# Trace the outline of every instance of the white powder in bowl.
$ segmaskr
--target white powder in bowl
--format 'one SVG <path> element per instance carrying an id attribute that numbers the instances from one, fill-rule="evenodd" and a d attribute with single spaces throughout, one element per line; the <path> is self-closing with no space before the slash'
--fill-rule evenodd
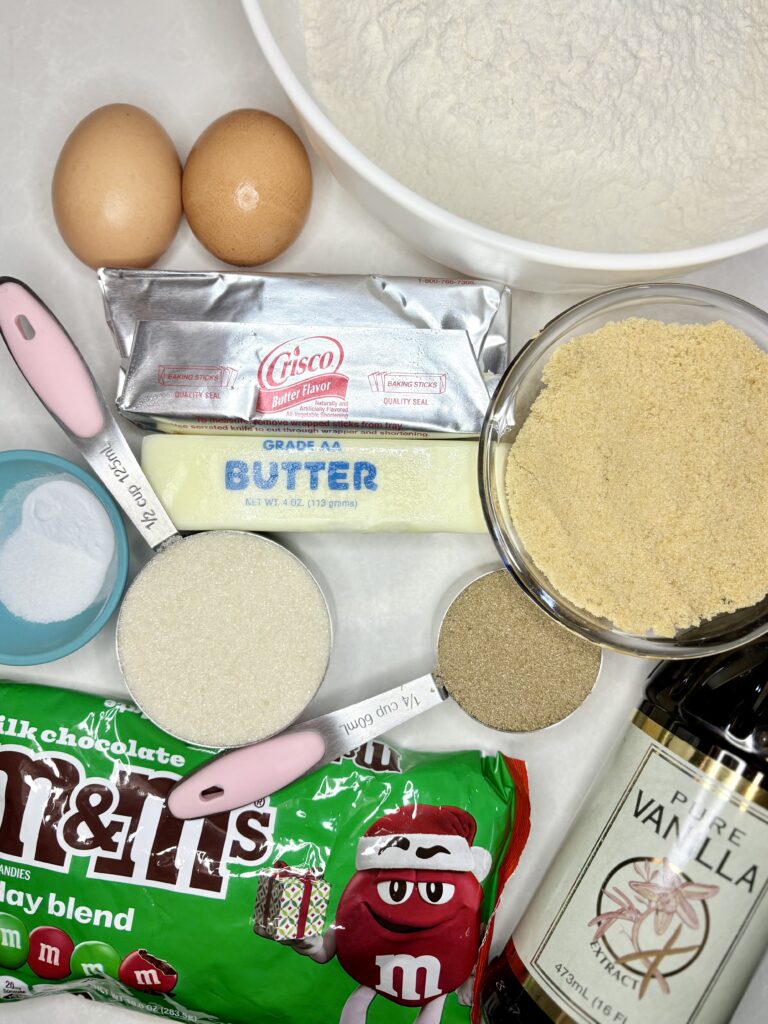
<path id="1" fill-rule="evenodd" d="M 118 652 L 126 684 L 142 710 L 162 728 L 185 741 L 222 748 L 260 740 L 287 727 L 309 703 L 323 679 L 331 651 L 331 626 L 323 593 L 305 566 L 284 548 L 257 535 L 224 531 L 196 534 L 163 550 L 143 569 L 126 594 L 117 626 Z"/>
<path id="2" fill-rule="evenodd" d="M 301 0 L 311 89 L 336 126 L 377 164 L 417 192 L 453 212 L 488 227 L 526 239 L 576 249 L 635 252 L 687 247 L 730 237 L 768 225 L 768 6 L 764 0 L 548 0 L 538 3 L 521 0 Z"/>
<path id="3" fill-rule="evenodd" d="M 0 547 L 0 601 L 12 615 L 29 622 L 45 624 L 69 620 L 91 607 L 103 593 L 115 552 L 115 535 L 109 516 L 98 498 L 75 480 L 57 478 L 40 484 L 27 494 L 22 503 L 20 523 Z M 18 499 L 11 490 L 3 503 L 13 506 Z"/>

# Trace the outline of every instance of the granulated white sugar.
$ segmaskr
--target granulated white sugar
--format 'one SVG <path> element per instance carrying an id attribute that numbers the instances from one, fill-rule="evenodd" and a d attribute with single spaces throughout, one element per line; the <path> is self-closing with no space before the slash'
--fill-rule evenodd
<path id="1" fill-rule="evenodd" d="M 104 592 L 115 551 L 115 534 L 108 515 L 98 498 L 78 482 L 63 477 L 41 482 L 23 498 L 20 523 L 0 547 L 0 602 L 15 616 L 29 622 L 45 624 L 69 620 L 91 607 Z M 3 503 L 12 505 L 19 500 L 11 490 Z"/>
<path id="2" fill-rule="evenodd" d="M 224 531 L 198 534 L 172 545 L 153 558 L 128 591 L 118 621 L 118 651 L 126 683 L 141 709 L 162 728 L 187 741 L 208 746 L 233 746 L 263 739 L 287 727 L 311 700 L 325 674 L 331 646 L 331 625 L 322 592 L 305 566 L 282 547 L 257 535 Z"/>

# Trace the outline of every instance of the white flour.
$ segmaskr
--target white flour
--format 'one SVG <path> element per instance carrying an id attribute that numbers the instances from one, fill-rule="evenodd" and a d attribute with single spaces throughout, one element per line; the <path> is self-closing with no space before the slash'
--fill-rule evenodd
<path id="1" fill-rule="evenodd" d="M 20 524 L 0 547 L 0 601 L 14 616 L 34 623 L 51 623 L 70 619 L 89 608 L 101 594 L 115 551 L 114 529 L 101 502 L 86 488 L 71 480 L 55 479 L 38 485 L 23 501 Z"/>
<path id="2" fill-rule="evenodd" d="M 371 158 L 405 184 L 455 213 L 499 230 L 536 241 L 583 249 L 639 251 L 696 245 L 764 226 L 768 220 L 768 4 L 763 0 L 357 0 L 302 0 L 308 67 L 315 94 L 338 127 Z"/>

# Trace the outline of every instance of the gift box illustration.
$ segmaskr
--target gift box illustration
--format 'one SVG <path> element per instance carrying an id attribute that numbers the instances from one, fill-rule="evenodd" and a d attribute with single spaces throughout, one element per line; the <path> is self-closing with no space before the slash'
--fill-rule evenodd
<path id="1" fill-rule="evenodd" d="M 330 892 L 330 884 L 317 874 L 288 867 L 284 862 L 278 861 L 267 871 L 260 875 L 257 889 L 254 913 L 254 933 L 276 941 L 293 941 L 322 935 Z"/>

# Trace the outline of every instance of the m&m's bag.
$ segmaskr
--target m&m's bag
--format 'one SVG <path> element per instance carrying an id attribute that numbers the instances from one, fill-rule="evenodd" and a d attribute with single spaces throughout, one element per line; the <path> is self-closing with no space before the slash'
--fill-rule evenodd
<path id="1" fill-rule="evenodd" d="M 399 751 L 379 740 L 351 752 L 272 796 L 228 813 L 182 822 L 169 813 L 165 798 L 174 784 L 215 752 L 190 746 L 163 733 L 130 704 L 54 688 L 0 682 L 0 1001 L 67 991 L 179 1021 L 236 1024 L 288 1024 L 293 1021 L 448 1024 L 480 1019 L 474 981 L 487 956 L 493 914 L 502 884 L 515 868 L 529 831 L 525 766 L 521 762 L 474 752 L 427 754 Z"/>

